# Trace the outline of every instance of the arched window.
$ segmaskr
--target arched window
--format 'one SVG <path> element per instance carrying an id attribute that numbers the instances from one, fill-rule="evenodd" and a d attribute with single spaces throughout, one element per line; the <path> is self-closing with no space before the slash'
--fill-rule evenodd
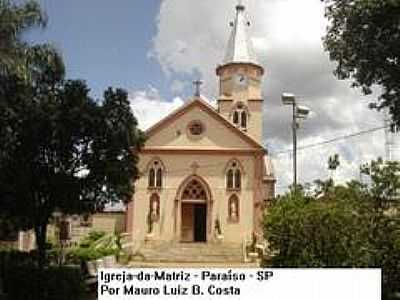
<path id="1" fill-rule="evenodd" d="M 156 186 L 158 187 L 162 187 L 162 170 L 160 167 L 157 171 L 156 178 Z"/>
<path id="2" fill-rule="evenodd" d="M 154 168 L 150 168 L 149 173 L 148 182 L 148 186 L 151 187 L 155 187 L 155 172 Z"/>
<path id="3" fill-rule="evenodd" d="M 149 167 L 148 176 L 148 187 L 151 188 L 161 188 L 163 185 L 163 167 L 162 163 L 158 160 L 155 160 L 150 163 Z"/>
<path id="4" fill-rule="evenodd" d="M 233 116 L 233 123 L 236 125 L 238 125 L 239 121 L 239 113 L 236 111 L 234 111 Z"/>
<path id="5" fill-rule="evenodd" d="M 202 183 L 196 179 L 192 179 L 187 185 L 184 190 L 182 194 L 182 200 L 207 200 L 207 194 L 205 189 Z"/>
<path id="6" fill-rule="evenodd" d="M 235 126 L 242 130 L 247 130 L 248 118 L 249 115 L 247 107 L 242 103 L 240 102 L 233 108 L 232 115 L 232 121 Z"/>
<path id="7" fill-rule="evenodd" d="M 235 188 L 237 189 L 241 189 L 241 173 L 240 169 L 236 169 L 235 174 L 234 183 L 235 181 Z"/>
<path id="8" fill-rule="evenodd" d="M 241 125 L 242 129 L 246 129 L 247 127 L 247 115 L 246 111 L 242 111 L 241 114 Z"/>
<path id="9" fill-rule="evenodd" d="M 229 169 L 227 173 L 227 188 L 229 189 L 233 189 L 233 180 L 234 182 L 233 175 L 233 170 Z"/>
<path id="10" fill-rule="evenodd" d="M 229 190 L 239 190 L 241 189 L 242 181 L 242 172 L 239 164 L 236 160 L 232 160 L 234 161 L 229 162 L 226 171 L 226 188 Z"/>
<path id="11" fill-rule="evenodd" d="M 234 223 L 235 223 L 239 222 L 240 212 L 240 208 L 239 197 L 238 199 L 237 195 L 233 195 L 229 198 L 228 205 L 228 221 Z"/>

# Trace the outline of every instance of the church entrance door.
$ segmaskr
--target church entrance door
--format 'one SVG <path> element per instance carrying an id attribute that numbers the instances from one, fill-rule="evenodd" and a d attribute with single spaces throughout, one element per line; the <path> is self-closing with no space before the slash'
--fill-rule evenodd
<path id="1" fill-rule="evenodd" d="M 181 242 L 206 242 L 207 240 L 208 209 L 207 200 L 207 193 L 203 183 L 198 179 L 194 178 L 188 182 L 181 195 Z"/>
<path id="2" fill-rule="evenodd" d="M 207 204 L 183 203 L 182 206 L 182 214 L 181 218 L 182 222 L 182 229 L 181 236 L 182 242 L 206 242 L 207 240 L 206 230 L 207 222 Z"/>
<path id="3" fill-rule="evenodd" d="M 194 207 L 194 241 L 197 242 L 206 242 L 206 234 L 207 214 L 207 206 L 204 204 L 195 204 Z"/>

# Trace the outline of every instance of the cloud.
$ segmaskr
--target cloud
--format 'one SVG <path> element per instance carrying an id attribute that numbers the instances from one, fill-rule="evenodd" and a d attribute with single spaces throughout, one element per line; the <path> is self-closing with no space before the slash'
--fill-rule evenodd
<path id="1" fill-rule="evenodd" d="M 177 97 L 171 101 L 167 101 L 162 98 L 159 93 L 158 90 L 153 87 L 150 87 L 146 90 L 136 91 L 129 94 L 129 100 L 134 114 L 138 120 L 139 126 L 142 130 L 146 130 L 173 111 L 178 108 L 184 104 L 184 102 L 181 98 Z"/>
<path id="2" fill-rule="evenodd" d="M 186 82 L 183 82 L 185 81 L 175 79 L 171 84 L 171 91 L 175 94 L 179 94 L 183 92 L 185 87 L 186 87 Z"/>
<path id="3" fill-rule="evenodd" d="M 281 93 L 285 91 L 295 93 L 301 103 L 309 106 L 314 112 L 313 118 L 303 122 L 299 131 L 299 145 L 305 145 L 383 125 L 381 115 L 367 108 L 369 99 L 352 89 L 349 82 L 337 80 L 332 73 L 335 66 L 329 59 L 328 54 L 323 50 L 322 39 L 327 23 L 324 17 L 324 7 L 319 0 L 273 0 L 267 1 L 247 0 L 245 2 L 251 25 L 250 33 L 257 54 L 266 71 L 263 87 L 264 99 L 264 142 L 274 159 L 280 191 L 291 182 L 292 171 L 290 155 L 273 155 L 280 151 L 291 148 L 290 109 L 281 104 Z M 217 98 L 218 80 L 215 74 L 215 67 L 222 62 L 230 30 L 229 23 L 234 17 L 234 6 L 232 0 L 206 0 L 198 1 L 176 0 L 163 0 L 157 19 L 157 32 L 153 39 L 153 46 L 150 55 L 159 62 L 166 75 L 172 79 L 188 75 L 200 74 L 204 82 L 203 92 L 210 98 Z M 341 166 L 336 173 L 337 180 L 341 181 L 357 175 L 360 163 L 384 154 L 384 135 L 382 130 L 372 134 L 368 134 L 321 147 L 311 148 L 300 152 L 298 161 L 300 182 L 307 182 L 327 176 L 327 160 L 329 155 L 339 153 L 341 157 Z M 178 105 L 180 100 L 170 104 L 164 104 L 164 113 L 170 105 Z M 141 112 L 144 117 L 154 120 L 155 116 Z M 181 85 L 177 81 L 172 88 L 178 91 Z M 147 96 L 139 93 L 136 98 Z"/>
<path id="4" fill-rule="evenodd" d="M 384 136 L 382 131 L 379 130 L 374 133 L 347 138 L 334 143 L 301 150 L 302 146 L 316 144 L 327 140 L 321 136 L 308 137 L 301 139 L 297 156 L 298 166 L 298 182 L 306 182 L 310 183 L 317 179 L 326 179 L 332 175 L 328 170 L 328 157 L 334 154 L 339 154 L 340 166 L 333 174 L 336 182 L 343 183 L 351 179 L 359 179 L 359 169 L 360 165 L 377 157 L 377 155 L 383 155 Z M 283 151 L 272 155 L 275 164 L 275 168 L 278 172 L 278 191 L 284 191 L 292 182 L 292 151 Z M 285 149 L 291 150 L 291 145 Z M 287 146 L 287 144 L 281 144 L 281 146 Z M 341 136 L 344 134 L 340 134 L 336 136 Z"/>

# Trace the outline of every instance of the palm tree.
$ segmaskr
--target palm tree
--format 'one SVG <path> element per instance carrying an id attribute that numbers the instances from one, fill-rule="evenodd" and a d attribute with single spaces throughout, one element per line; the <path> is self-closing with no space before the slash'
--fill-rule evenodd
<path id="1" fill-rule="evenodd" d="M 331 173 L 330 180 L 333 180 L 334 182 L 334 173 L 340 165 L 340 161 L 339 156 L 338 154 L 333 154 L 335 155 L 330 156 L 328 160 L 328 169 L 329 169 Z"/>
<path id="2" fill-rule="evenodd" d="M 64 74 L 64 66 L 61 58 L 57 51 L 51 45 L 47 44 L 32 46 L 22 40 L 22 34 L 27 30 L 36 27 L 45 27 L 47 23 L 47 18 L 36 1 L 30 0 L 18 5 L 9 0 L 0 0 L 0 76 L 14 75 L 24 79 L 31 79 L 31 76 L 37 76 L 49 70 L 42 70 L 42 66 L 52 66 L 53 71 L 58 74 Z"/>

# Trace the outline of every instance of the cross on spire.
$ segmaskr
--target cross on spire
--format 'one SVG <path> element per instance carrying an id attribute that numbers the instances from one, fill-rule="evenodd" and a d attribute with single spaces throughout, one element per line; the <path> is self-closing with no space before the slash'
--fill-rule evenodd
<path id="1" fill-rule="evenodd" d="M 242 0 L 238 0 L 237 3 L 237 4 L 236 8 L 239 9 L 244 9 L 244 5 Z"/>
<path id="2" fill-rule="evenodd" d="M 200 97 L 201 91 L 201 86 L 203 83 L 203 81 L 199 80 L 195 80 L 197 81 L 193 81 L 193 85 L 195 86 L 195 91 L 194 96 L 196 97 Z"/>

